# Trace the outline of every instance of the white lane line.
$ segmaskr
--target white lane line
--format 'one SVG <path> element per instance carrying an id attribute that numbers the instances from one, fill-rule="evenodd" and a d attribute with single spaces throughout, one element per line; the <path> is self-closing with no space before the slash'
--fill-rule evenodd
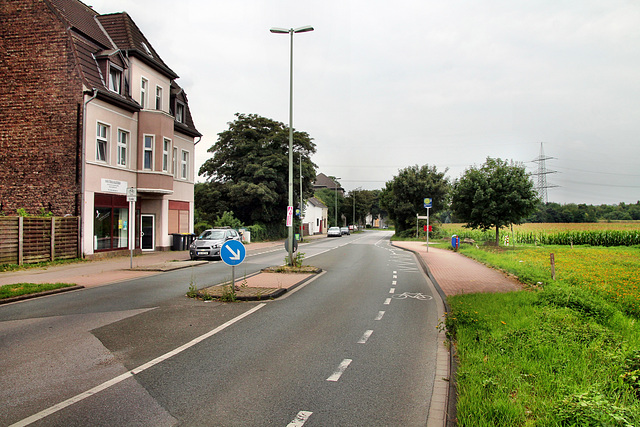
<path id="1" fill-rule="evenodd" d="M 242 319 L 255 312 L 267 304 L 262 303 L 210 331 L 177 348 L 146 363 L 99 385 L 93 388 L 68 399 L 11 425 L 10 427 L 26 426 L 87 398 L 93 395 L 140 373 L 151 367 L 180 353 L 227 328 Z"/>
<path id="2" fill-rule="evenodd" d="M 358 343 L 363 344 L 365 344 L 374 331 L 372 330 L 367 330 L 363 335 L 358 342 Z"/>
<path id="3" fill-rule="evenodd" d="M 299 427 L 303 426 L 308 419 L 312 414 L 314 412 L 306 411 L 301 411 L 296 415 L 295 419 L 290 422 L 287 426 L 288 427 Z"/>
<path id="4" fill-rule="evenodd" d="M 393 274 L 397 274 L 397 271 L 393 271 Z"/>
<path id="5" fill-rule="evenodd" d="M 392 285 L 397 285 L 397 281 L 395 280 L 393 280 L 392 283 Z"/>
<path id="6" fill-rule="evenodd" d="M 390 288 L 389 294 L 390 293 L 392 294 L 395 293 L 395 288 Z"/>
<path id="7" fill-rule="evenodd" d="M 352 361 L 352 359 L 344 359 L 340 364 L 337 369 L 326 381 L 328 381 L 337 382 L 341 376 L 350 364 Z"/>
<path id="8" fill-rule="evenodd" d="M 397 279 L 397 275 L 394 274 L 392 278 Z"/>
<path id="9" fill-rule="evenodd" d="M 391 298 L 387 298 L 383 304 L 385 305 L 389 305 L 391 301 Z"/>
<path id="10" fill-rule="evenodd" d="M 379 311 L 378 314 L 374 320 L 377 321 L 381 320 L 383 317 L 385 313 L 385 311 Z"/>

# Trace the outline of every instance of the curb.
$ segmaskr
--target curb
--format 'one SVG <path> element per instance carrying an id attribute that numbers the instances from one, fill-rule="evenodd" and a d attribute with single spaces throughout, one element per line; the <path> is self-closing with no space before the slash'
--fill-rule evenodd
<path id="1" fill-rule="evenodd" d="M 0 305 L 30 299 L 37 298 L 43 296 L 51 295 L 70 291 L 82 289 L 85 287 L 80 285 L 76 285 L 74 286 L 66 287 L 52 290 L 35 293 L 31 294 L 27 294 L 3 299 L 0 300 Z"/>
<path id="2" fill-rule="evenodd" d="M 315 273 L 312 274 L 308 277 L 294 284 L 287 288 L 280 288 L 275 291 L 268 294 L 263 294 L 259 296 L 237 296 L 236 294 L 235 301 L 259 301 L 270 300 L 275 299 L 280 297 L 288 292 L 293 290 L 307 282 L 316 278 L 323 273 L 323 269 L 317 268 Z M 211 295 L 203 294 L 199 290 L 196 294 L 196 297 L 203 298 L 209 297 Z M 248 276 L 246 277 L 251 277 L 259 274 L 263 272 L 262 270 Z"/>
<path id="3" fill-rule="evenodd" d="M 447 406 L 446 419 L 445 424 L 452 427 L 457 425 L 456 421 L 457 415 L 457 367 L 455 346 L 452 341 L 450 347 L 449 356 L 449 368 L 450 374 Z M 451 310 L 446 298 L 445 294 L 428 267 L 425 261 L 420 253 L 411 249 L 397 246 L 391 241 L 393 247 L 411 252 L 415 255 L 419 262 L 425 273 L 434 285 L 443 302 L 446 313 L 450 313 Z"/>

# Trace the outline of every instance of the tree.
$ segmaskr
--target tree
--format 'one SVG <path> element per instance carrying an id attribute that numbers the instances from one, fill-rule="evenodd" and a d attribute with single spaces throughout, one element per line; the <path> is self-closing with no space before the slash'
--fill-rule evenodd
<path id="1" fill-rule="evenodd" d="M 288 201 L 288 155 L 289 135 L 288 128 L 282 123 L 253 114 L 237 114 L 235 121 L 229 123 L 229 129 L 218 134 L 218 141 L 207 151 L 214 154 L 200 168 L 199 174 L 206 178 L 209 189 L 200 189 L 195 195 L 215 196 L 218 200 L 195 198 L 196 207 L 201 210 L 209 210 L 202 215 L 212 214 L 217 217 L 227 211 L 233 211 L 236 217 L 245 224 L 265 224 L 270 235 L 285 235 L 286 208 Z M 294 201 L 300 200 L 300 155 L 302 159 L 302 175 L 303 197 L 312 196 L 312 181 L 316 175 L 316 165 L 309 159 L 315 151 L 315 144 L 306 132 L 294 131 L 293 150 Z"/>
<path id="2" fill-rule="evenodd" d="M 527 174 L 523 165 L 488 157 L 484 165 L 479 168 L 474 166 L 466 170 L 461 178 L 455 182 L 453 186 L 451 207 L 456 216 L 466 223 L 467 227 L 486 230 L 496 227 L 496 245 L 499 245 L 499 229 L 510 224 L 521 224 L 524 219 L 535 211 L 539 201 L 538 196 L 534 188 L 533 183 Z"/>
<path id="3" fill-rule="evenodd" d="M 345 205 L 344 197 L 342 193 L 338 191 L 336 195 L 336 190 L 328 188 L 321 188 L 316 191 L 314 196 L 328 207 L 328 226 L 340 226 L 342 214 L 342 211 Z M 336 222 L 336 199 L 338 204 L 337 224 Z"/>
<path id="4" fill-rule="evenodd" d="M 380 196 L 380 206 L 387 211 L 396 228 L 396 233 L 400 234 L 406 230 L 414 230 L 416 226 L 416 214 L 427 215 L 424 206 L 424 198 L 431 198 L 433 204 L 430 214 L 434 214 L 443 209 L 446 205 L 450 185 L 448 180 L 445 176 L 447 169 L 442 172 L 438 172 L 435 166 L 424 165 L 420 167 L 416 165 L 401 170 L 392 180 L 387 182 Z"/>

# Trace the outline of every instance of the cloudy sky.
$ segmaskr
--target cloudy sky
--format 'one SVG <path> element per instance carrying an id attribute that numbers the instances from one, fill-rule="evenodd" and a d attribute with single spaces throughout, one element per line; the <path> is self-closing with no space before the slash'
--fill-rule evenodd
<path id="1" fill-rule="evenodd" d="M 530 1 L 340 0 L 86 0 L 98 13 L 128 12 L 166 63 L 180 76 L 179 84 L 186 90 L 197 128 L 204 134 L 195 154 L 197 169 L 211 154 L 207 152 L 237 113 L 253 113 L 287 123 L 289 107 L 289 36 L 269 33 L 271 27 L 295 28 L 311 25 L 316 31 L 294 35 L 294 128 L 308 132 L 316 143 L 318 172 L 340 177 L 344 188 L 380 189 L 404 166 L 430 164 L 456 179 L 471 165 L 481 165 L 488 156 L 523 162 L 531 173 L 537 172 L 542 141 L 548 170 L 558 172 L 547 175 L 549 201 L 564 203 L 610 204 L 640 201 L 640 3 L 635 0 L 534 0 Z"/>

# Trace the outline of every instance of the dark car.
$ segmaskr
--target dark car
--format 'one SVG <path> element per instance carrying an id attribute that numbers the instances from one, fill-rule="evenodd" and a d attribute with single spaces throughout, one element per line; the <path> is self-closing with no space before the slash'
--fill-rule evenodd
<path id="1" fill-rule="evenodd" d="M 218 228 L 214 229 L 208 229 L 202 232 L 193 243 L 189 247 L 190 257 L 193 261 L 198 258 L 220 258 L 220 248 L 227 240 L 241 240 L 239 233 L 236 230 L 228 228 Z"/>

